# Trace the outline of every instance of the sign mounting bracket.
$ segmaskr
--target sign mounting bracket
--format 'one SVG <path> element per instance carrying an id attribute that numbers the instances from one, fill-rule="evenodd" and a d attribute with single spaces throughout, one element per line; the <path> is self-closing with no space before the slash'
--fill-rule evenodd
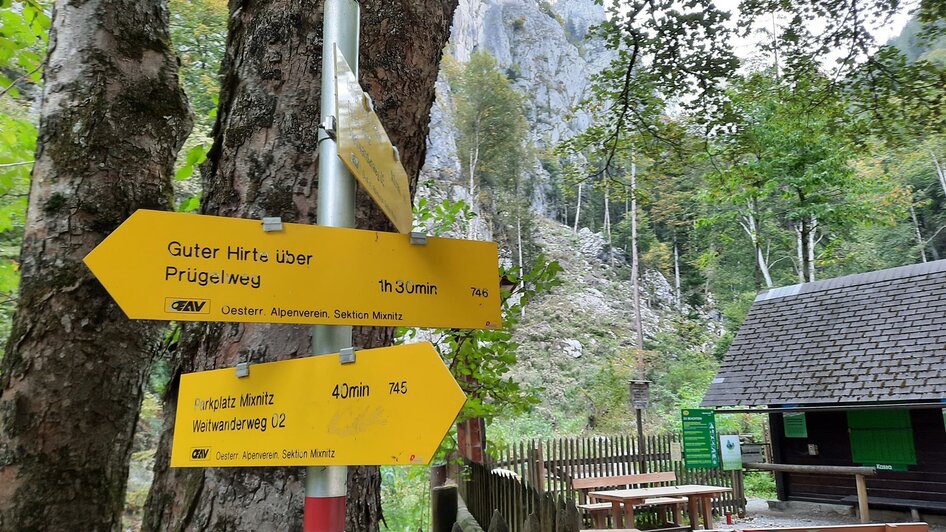
<path id="1" fill-rule="evenodd" d="M 281 217 L 263 217 L 262 220 L 262 227 L 264 232 L 278 232 L 283 231 L 283 225 Z"/>
<path id="2" fill-rule="evenodd" d="M 410 243 L 413 245 L 425 246 L 428 242 L 428 237 L 426 233 L 420 232 L 410 232 Z"/>
<path id="3" fill-rule="evenodd" d="M 341 364 L 352 364 L 356 362 L 355 352 L 359 349 L 355 347 L 347 347 L 349 348 L 344 348 L 339 351 L 339 359 Z"/>

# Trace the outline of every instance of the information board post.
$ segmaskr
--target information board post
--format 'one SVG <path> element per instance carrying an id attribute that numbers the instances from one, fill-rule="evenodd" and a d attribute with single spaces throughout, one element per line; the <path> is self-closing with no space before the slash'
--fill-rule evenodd
<path id="1" fill-rule="evenodd" d="M 639 465 L 639 473 L 647 473 L 646 449 L 643 425 L 643 412 L 649 405 L 649 400 L 650 396 L 649 389 L 650 381 L 644 380 L 632 380 L 629 384 L 629 390 L 632 407 L 635 408 L 640 460 Z"/>
<path id="2" fill-rule="evenodd" d="M 354 220 L 355 181 L 338 157 L 337 143 L 333 137 L 337 121 L 336 111 L 335 54 L 336 47 L 348 60 L 357 76 L 359 50 L 360 6 L 355 0 L 327 0 L 324 5 L 321 94 L 321 127 L 319 133 L 319 193 L 317 219 L 319 225 L 338 227 L 353 227 Z M 327 467 L 308 467 L 306 474 L 306 495 L 304 509 L 304 532 L 342 532 L 345 528 L 347 485 L 347 466 L 331 466 Z M 316 355 L 335 353 L 352 346 L 352 326 L 314 326 L 312 334 L 312 352 Z"/>

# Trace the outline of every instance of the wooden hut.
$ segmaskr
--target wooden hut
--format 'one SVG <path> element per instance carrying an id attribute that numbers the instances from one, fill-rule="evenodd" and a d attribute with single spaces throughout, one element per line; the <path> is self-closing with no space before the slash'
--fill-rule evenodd
<path id="1" fill-rule="evenodd" d="M 877 467 L 878 474 L 867 481 L 871 507 L 913 509 L 946 514 L 946 287 L 946 260 L 926 263 L 769 290 L 757 296 L 702 404 L 708 407 L 747 407 L 768 414 L 771 432 L 773 463 Z M 779 499 L 850 504 L 855 500 L 855 486 L 851 477 L 777 473 Z"/>

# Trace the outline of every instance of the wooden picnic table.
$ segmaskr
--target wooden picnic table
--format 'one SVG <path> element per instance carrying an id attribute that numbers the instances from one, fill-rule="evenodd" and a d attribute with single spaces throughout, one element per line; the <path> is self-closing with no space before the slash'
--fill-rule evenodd
<path id="1" fill-rule="evenodd" d="M 711 502 L 713 497 L 726 492 L 732 492 L 731 488 L 718 486 L 698 485 L 678 485 L 646 488 L 591 491 L 588 496 L 600 500 L 612 502 L 612 528 L 622 528 L 622 513 L 628 527 L 634 527 L 634 505 L 640 505 L 647 499 L 653 499 L 663 497 L 686 497 L 688 501 L 688 513 L 692 529 L 698 528 L 698 516 L 701 512 L 703 516 L 703 525 L 706 530 L 714 528 Z"/>

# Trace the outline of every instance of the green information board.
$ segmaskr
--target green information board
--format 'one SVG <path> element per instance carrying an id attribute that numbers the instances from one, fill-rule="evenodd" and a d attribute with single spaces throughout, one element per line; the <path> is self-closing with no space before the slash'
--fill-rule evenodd
<path id="1" fill-rule="evenodd" d="M 905 471 L 909 465 L 917 465 L 917 458 L 910 413 L 908 410 L 864 410 L 860 411 L 848 411 L 847 418 L 853 462 L 874 467 L 880 470 Z"/>
<path id="2" fill-rule="evenodd" d="M 720 463 L 714 409 L 685 409 L 681 411 L 682 425 L 682 439 L 685 467 L 689 469 L 695 469 L 718 468 Z"/>
<path id="3" fill-rule="evenodd" d="M 804 412 L 803 413 L 783 414 L 784 436 L 788 438 L 808 438 L 806 417 Z"/>

